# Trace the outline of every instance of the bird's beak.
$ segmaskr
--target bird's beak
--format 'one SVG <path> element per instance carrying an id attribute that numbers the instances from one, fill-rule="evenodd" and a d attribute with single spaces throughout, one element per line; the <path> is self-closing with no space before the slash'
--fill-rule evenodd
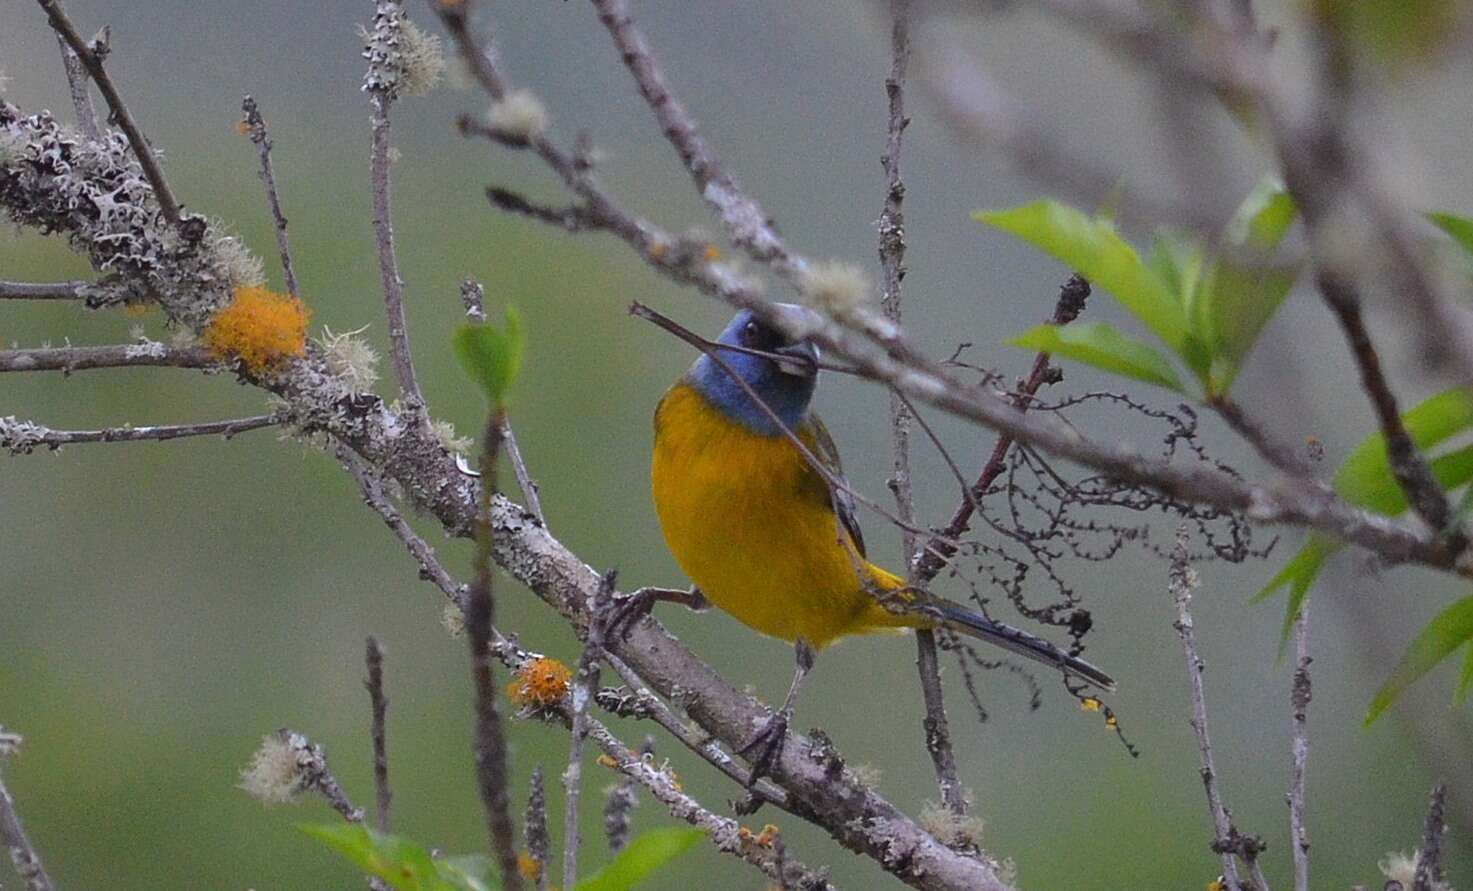
<path id="1" fill-rule="evenodd" d="M 797 377 L 810 378 L 816 376 L 818 369 L 819 350 L 816 345 L 809 341 L 802 342 L 774 350 L 776 354 L 792 358 L 788 360 L 780 360 L 776 363 L 781 372 Z"/>
<path id="2" fill-rule="evenodd" d="M 784 373 L 799 377 L 814 377 L 818 370 L 819 351 L 816 345 L 806 339 L 774 351 L 779 354 L 792 357 L 794 361 L 779 361 L 778 366 Z M 803 336 L 817 329 L 822 324 L 822 318 L 812 310 L 799 305 L 787 303 L 777 303 L 773 305 L 778 321 L 788 335 Z"/>

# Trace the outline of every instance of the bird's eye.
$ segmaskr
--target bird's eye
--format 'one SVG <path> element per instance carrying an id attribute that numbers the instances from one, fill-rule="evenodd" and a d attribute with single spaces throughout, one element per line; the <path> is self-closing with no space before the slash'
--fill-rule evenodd
<path id="1" fill-rule="evenodd" d="M 749 321 L 744 327 L 742 333 L 742 339 L 744 344 L 750 346 L 756 345 L 760 337 L 760 328 L 757 322 L 753 321 Z"/>

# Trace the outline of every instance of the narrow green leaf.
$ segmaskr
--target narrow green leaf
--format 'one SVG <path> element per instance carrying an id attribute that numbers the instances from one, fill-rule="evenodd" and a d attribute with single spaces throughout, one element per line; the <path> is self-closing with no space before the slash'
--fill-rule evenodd
<path id="1" fill-rule="evenodd" d="M 524 334 L 518 315 L 509 305 L 506 310 L 504 328 L 497 328 L 487 323 L 471 323 L 461 326 L 454 338 L 454 349 L 465 371 L 483 390 L 494 404 L 502 406 L 520 370 L 524 346 Z"/>
<path id="2" fill-rule="evenodd" d="M 1466 649 L 1458 683 L 1455 693 L 1455 704 L 1462 705 L 1467 699 L 1469 693 L 1473 688 L 1473 644 L 1470 644 Z"/>
<path id="3" fill-rule="evenodd" d="M 1151 252 L 1147 261 L 1151 269 L 1176 297 L 1189 313 L 1199 280 L 1203 264 L 1202 252 L 1198 246 L 1169 232 L 1157 232 L 1153 240 Z"/>
<path id="4" fill-rule="evenodd" d="M 1384 436 L 1378 432 L 1369 436 L 1356 446 L 1341 465 L 1334 478 L 1334 487 L 1342 496 L 1353 503 L 1383 513 L 1398 513 L 1405 509 L 1405 502 L 1391 474 Z M 1414 444 L 1420 449 L 1428 449 L 1473 426 L 1473 397 L 1464 388 L 1452 388 L 1430 397 L 1403 414 L 1403 421 Z"/>
<path id="5" fill-rule="evenodd" d="M 686 851 L 705 837 L 705 833 L 697 829 L 673 827 L 649 830 L 636 837 L 614 860 L 600 870 L 577 883 L 576 891 L 630 891 L 656 871 Z"/>
<path id="6" fill-rule="evenodd" d="M 1431 621 L 1416 638 L 1390 677 L 1373 699 L 1365 719 L 1366 726 L 1373 723 L 1404 690 L 1459 647 L 1473 638 L 1473 597 L 1465 597 L 1446 609 Z"/>
<path id="7" fill-rule="evenodd" d="M 1426 215 L 1431 222 L 1452 238 L 1455 243 L 1471 256 L 1473 256 L 1473 218 L 1464 217 L 1442 212 L 1433 212 Z"/>
<path id="8" fill-rule="evenodd" d="M 1113 296 L 1155 333 L 1174 352 L 1181 353 L 1189 334 L 1185 312 L 1168 285 L 1140 259 L 1135 250 L 1119 236 L 1112 224 L 1088 215 L 1077 209 L 1051 201 L 1041 201 L 1002 211 L 980 211 L 972 215 L 975 220 L 1013 235 L 1047 252 Z"/>
<path id="9" fill-rule="evenodd" d="M 1306 542 L 1289 561 L 1249 602 L 1255 604 L 1268 599 L 1284 587 L 1289 586 L 1292 596 L 1301 599 L 1315 580 L 1326 558 L 1342 546 L 1339 542 L 1321 533 L 1311 533 Z"/>
<path id="10" fill-rule="evenodd" d="M 378 833 L 360 824 L 299 824 L 299 829 L 342 854 L 362 871 L 383 879 L 398 891 L 469 891 L 468 886 L 459 886 L 441 878 L 434 861 L 424 847 L 404 837 Z"/>
<path id="11" fill-rule="evenodd" d="M 1077 322 L 1066 326 L 1043 324 L 1010 339 L 1007 343 L 1034 351 L 1044 351 L 1096 367 L 1109 372 L 1153 384 L 1178 392 L 1184 392 L 1184 386 L 1169 361 L 1150 346 L 1131 338 L 1109 325 L 1101 322 Z"/>

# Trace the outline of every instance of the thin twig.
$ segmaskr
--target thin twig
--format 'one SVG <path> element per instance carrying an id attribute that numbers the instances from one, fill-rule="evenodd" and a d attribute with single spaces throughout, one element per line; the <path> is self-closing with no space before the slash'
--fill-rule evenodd
<path id="1" fill-rule="evenodd" d="M 273 218 L 279 254 L 285 283 L 288 293 L 293 297 L 299 297 L 298 285 L 293 266 L 288 238 L 287 220 L 283 213 L 275 180 L 271 154 L 273 146 L 266 124 L 253 97 L 247 94 L 243 97 L 242 108 L 249 137 L 259 150 L 261 169 L 259 175 L 266 190 L 269 205 Z"/>
<path id="2" fill-rule="evenodd" d="M 1193 709 L 1193 716 L 1190 722 L 1196 736 L 1201 762 L 1200 770 L 1214 827 L 1214 839 L 1210 848 L 1222 857 L 1223 871 L 1230 891 L 1245 891 L 1246 887 L 1240 879 L 1235 855 L 1242 858 L 1251 871 L 1257 871 L 1256 855 L 1262 844 L 1254 837 L 1242 836 L 1232 823 L 1219 791 L 1208 727 L 1202 676 L 1206 666 L 1199 654 L 1190 607 L 1193 592 L 1199 583 L 1197 576 L 1189 561 L 1187 528 L 1183 525 L 1178 530 L 1170 567 L 1169 586 L 1177 611 L 1177 618 L 1173 625 L 1181 639 L 1187 664 Z M 1268 891 L 1267 885 L 1255 874 L 1255 891 Z"/>
<path id="3" fill-rule="evenodd" d="M 452 577 L 436 556 L 433 548 L 409 526 L 398 509 L 393 506 L 383 489 L 383 483 L 377 472 L 350 449 L 340 443 L 334 451 L 339 460 L 359 484 L 365 503 L 378 512 L 386 524 L 403 543 L 420 566 L 421 576 L 435 584 L 454 605 L 464 608 L 466 587 Z"/>
<path id="4" fill-rule="evenodd" d="M 398 38 L 403 22 L 402 4 L 396 0 L 379 0 L 369 51 L 370 65 L 364 88 L 369 93 L 372 110 L 371 125 L 371 173 L 373 221 L 382 288 L 384 295 L 391 355 L 402 398 L 411 411 L 423 415 L 425 404 L 412 359 L 404 307 L 404 285 L 397 260 L 391 203 L 390 150 L 391 107 L 397 95 Z M 376 46 L 387 55 L 381 59 L 372 55 Z"/>
<path id="5" fill-rule="evenodd" d="M 1393 476 L 1405 494 L 1409 505 L 1437 533 L 1456 538 L 1455 550 L 1460 550 L 1468 541 L 1460 531 L 1449 528 L 1451 509 L 1445 494 L 1435 480 L 1427 463 L 1417 448 L 1403 422 L 1397 401 L 1382 371 L 1380 357 L 1364 324 L 1360 298 L 1354 287 L 1322 272 L 1320 276 L 1321 291 L 1326 303 L 1339 322 L 1360 373 L 1361 383 L 1376 413 L 1385 441 L 1387 455 Z"/>
<path id="6" fill-rule="evenodd" d="M 884 201 L 878 221 L 878 251 L 883 273 L 882 307 L 887 317 L 898 327 L 902 321 L 902 290 L 906 269 L 904 265 L 906 247 L 903 206 L 905 187 L 901 177 L 901 156 L 904 132 L 910 120 L 905 116 L 905 84 L 910 55 L 910 0 L 890 0 L 891 38 L 891 68 L 885 83 L 888 113 L 886 146 L 881 158 L 885 181 Z M 958 774 L 945 705 L 935 633 L 927 628 L 915 632 L 917 654 L 916 664 L 925 707 L 923 723 L 926 747 L 932 761 L 942 804 L 957 816 L 967 814 L 966 796 Z M 890 395 L 892 454 L 891 488 L 895 496 L 899 516 L 910 524 L 914 519 L 910 458 L 910 409 L 907 397 L 892 388 Z M 901 532 L 908 584 L 916 585 L 916 536 L 908 531 Z"/>
<path id="7" fill-rule="evenodd" d="M 110 108 L 110 119 L 122 128 L 145 175 L 155 194 L 155 198 L 165 219 L 172 224 L 178 225 L 181 221 L 180 208 L 164 176 L 153 149 L 130 113 L 104 67 L 100 53 L 86 43 L 61 7 L 60 0 L 37 0 L 46 13 L 52 29 L 62 38 L 85 67 Z M 105 52 L 106 46 L 96 48 Z"/>
<path id="8" fill-rule="evenodd" d="M 1006 467 L 1006 457 L 1015 440 L 1011 434 L 1003 433 L 997 439 L 974 484 L 963 492 L 963 497 L 943 532 L 926 543 L 923 553 L 913 555 L 911 559 L 916 565 L 916 584 L 924 585 L 936 577 L 956 549 L 942 539 L 958 539 L 967 532 L 979 501 Z M 1069 278 L 1061 288 L 1051 319 L 1052 324 L 1063 325 L 1074 321 L 1082 311 L 1090 294 L 1090 284 L 1075 274 Z M 1027 377 L 1022 380 L 1015 391 L 1014 405 L 1019 414 L 1028 412 L 1032 397 L 1044 384 L 1057 379 L 1057 372 L 1052 369 L 1049 353 L 1040 352 L 1035 357 Z"/>
<path id="9" fill-rule="evenodd" d="M 1229 395 L 1220 395 L 1209 398 L 1208 404 L 1228 425 L 1251 445 L 1260 456 L 1272 466 L 1285 473 L 1307 478 L 1313 477 L 1313 465 L 1301 451 L 1270 433 L 1262 424 Z"/>
<path id="10" fill-rule="evenodd" d="M 0 281 L 0 299 L 49 300 L 72 300 L 85 299 L 87 290 L 94 286 L 89 282 L 80 280 L 70 281 L 37 283 Z"/>
<path id="11" fill-rule="evenodd" d="M 81 61 L 68 45 L 65 38 L 58 32 L 57 39 L 62 57 L 79 131 L 88 139 L 96 142 L 100 137 L 100 132 L 87 83 L 87 72 Z"/>
<path id="12" fill-rule="evenodd" d="M 533 768 L 529 781 L 529 796 L 524 815 L 524 829 L 528 852 L 537 865 L 536 885 L 539 891 L 547 891 L 550 883 L 550 870 L 548 866 L 551 848 L 551 841 L 547 809 L 543 770 L 540 764 Z"/>
<path id="13" fill-rule="evenodd" d="M 626 848 L 630 840 L 631 824 L 631 813 L 639 803 L 638 786 L 635 780 L 627 776 L 606 788 L 603 821 L 605 836 L 610 852 L 617 854 Z M 647 733 L 639 749 L 641 758 L 652 759 L 655 749 L 655 738 Z"/>
<path id="14" fill-rule="evenodd" d="M 1446 785 L 1439 783 L 1431 792 L 1421 845 L 1418 851 L 1412 891 L 1434 891 L 1447 886 L 1443 884 L 1444 874 L 1442 859 L 1442 841 L 1446 829 L 1445 812 Z"/>
<path id="15" fill-rule="evenodd" d="M 588 732 L 589 708 L 599 683 L 606 619 L 615 583 L 615 574 L 611 571 L 605 575 L 590 609 L 593 619 L 588 626 L 586 643 L 576 668 L 571 689 L 570 722 L 570 746 L 567 766 L 562 777 L 564 791 L 563 888 L 573 888 L 577 885 L 583 747 Z"/>
<path id="16" fill-rule="evenodd" d="M 503 446 L 512 465 L 515 476 L 527 507 L 539 523 L 547 524 L 540 500 L 538 484 L 530 476 L 508 417 L 504 419 L 503 436 Z"/>
<path id="17" fill-rule="evenodd" d="M 807 267 L 806 261 L 790 253 L 763 210 L 721 167 L 713 151 L 701 136 L 694 120 L 668 86 L 643 34 L 633 20 L 626 0 L 592 0 L 600 20 L 609 32 L 625 65 L 633 76 L 640 93 L 654 113 L 666 138 L 674 147 L 703 197 L 720 216 L 734 242 L 758 261 L 771 264 L 775 270 L 786 277 L 794 277 Z"/>
<path id="18" fill-rule="evenodd" d="M 1292 745 L 1292 776 L 1289 800 L 1295 891 L 1309 891 L 1310 842 L 1308 838 L 1305 805 L 1306 772 L 1309 750 L 1307 711 L 1312 698 L 1312 688 L 1309 667 L 1312 661 L 1309 652 L 1309 600 L 1305 599 L 1295 620 L 1293 633 L 1296 655 L 1296 667 L 1293 678 L 1291 694 L 1293 740 Z"/>
<path id="19" fill-rule="evenodd" d="M 476 577 L 469 590 L 464 612 L 476 698 L 476 720 L 474 736 L 474 752 L 479 792 L 486 813 L 488 834 L 506 891 L 522 891 L 523 883 L 518 870 L 514 825 L 509 812 L 509 779 L 505 734 L 497 702 L 498 692 L 494 679 L 491 658 L 491 639 L 494 623 L 492 556 L 495 545 L 491 513 L 492 496 L 495 491 L 495 463 L 500 450 L 502 419 L 498 411 L 488 418 L 483 439 L 480 499 L 476 528 Z"/>
<path id="20" fill-rule="evenodd" d="M 208 368 L 221 365 L 221 361 L 203 348 L 176 348 L 157 342 L 100 346 L 0 350 L 0 372 L 61 371 L 65 373 L 103 368 L 142 367 Z"/>
<path id="21" fill-rule="evenodd" d="M 32 844 L 26 835 L 13 799 L 0 776 L 0 843 L 6 847 L 17 872 L 25 883 L 28 891 L 52 891 L 51 880 Z M 0 727 L 0 758 L 13 753 L 21 744 L 21 736 L 5 732 Z"/>
<path id="22" fill-rule="evenodd" d="M 14 455 L 29 454 L 38 448 L 54 450 L 70 444 L 154 441 L 164 441 L 188 437 L 218 435 L 228 440 L 239 433 L 280 424 L 280 419 L 275 415 L 263 415 L 231 420 L 185 425 L 181 425 L 101 428 L 97 430 L 56 430 L 12 417 L 0 417 L 0 451 L 7 451 Z"/>
<path id="23" fill-rule="evenodd" d="M 379 831 L 387 833 L 390 828 L 390 813 L 392 797 L 388 776 L 388 760 L 386 744 L 386 714 L 388 700 L 384 693 L 383 672 L 383 654 L 376 638 L 371 635 L 367 638 L 365 659 L 367 671 L 365 686 L 370 696 L 371 708 L 371 734 L 374 762 L 374 773 L 376 796 L 376 821 Z"/>
<path id="24" fill-rule="evenodd" d="M 719 850 L 734 855 L 758 868 L 764 875 L 786 887 L 808 891 L 822 891 L 833 888 L 823 871 L 816 871 L 789 857 L 778 858 L 770 838 L 765 840 L 745 829 L 734 819 L 716 814 L 683 791 L 671 773 L 648 762 L 616 737 L 601 722 L 589 718 L 589 736 L 614 761 L 613 768 L 640 783 L 677 818 L 704 830 Z"/>

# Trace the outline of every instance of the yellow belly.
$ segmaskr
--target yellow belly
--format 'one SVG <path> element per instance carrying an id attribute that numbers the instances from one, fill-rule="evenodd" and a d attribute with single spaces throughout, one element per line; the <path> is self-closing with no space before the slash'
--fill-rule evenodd
<path id="1" fill-rule="evenodd" d="M 678 385 L 668 393 L 657 414 L 652 471 L 653 496 L 664 537 L 678 564 L 709 600 L 755 630 L 790 642 L 800 637 L 819 649 L 843 635 L 910 624 L 881 608 L 866 590 L 866 582 L 885 591 L 900 586 L 901 580 L 864 560 L 853 548 L 800 452 L 786 437 L 759 435 L 727 419 L 687 385 Z"/>

